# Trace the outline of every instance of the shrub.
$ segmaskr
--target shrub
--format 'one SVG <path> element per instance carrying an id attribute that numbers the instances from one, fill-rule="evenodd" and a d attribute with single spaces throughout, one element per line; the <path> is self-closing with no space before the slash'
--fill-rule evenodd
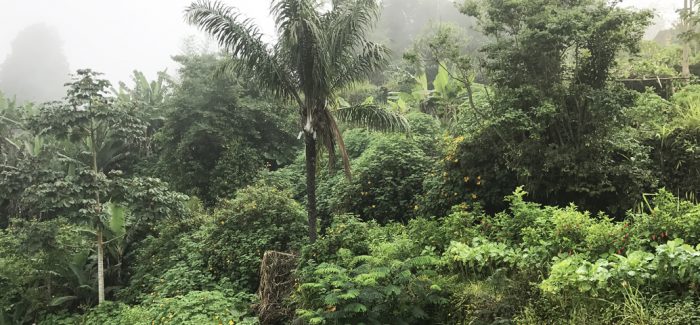
<path id="1" fill-rule="evenodd" d="M 215 226 L 206 242 L 205 257 L 211 270 L 216 276 L 228 278 L 235 284 L 244 289 L 254 291 L 258 285 L 258 273 L 263 254 L 267 250 L 272 250 L 289 252 L 298 250 L 308 233 L 305 218 L 305 212 L 299 204 L 290 198 L 289 194 L 272 187 L 264 186 L 251 186 L 237 192 L 235 199 L 225 201 L 214 211 L 213 215 Z"/>
<path id="2" fill-rule="evenodd" d="M 697 298 L 687 297 L 680 299 L 673 297 L 670 298 L 672 299 L 664 300 L 658 297 L 654 299 L 649 299 L 645 306 L 649 311 L 652 317 L 652 323 L 661 324 L 673 325 L 696 324 L 700 323 L 700 304 L 697 300 Z"/>
<path id="3" fill-rule="evenodd" d="M 418 200 L 418 210 L 421 215 L 429 215 L 440 216 L 448 214 L 452 206 L 463 205 L 471 207 L 476 203 L 481 201 L 489 192 L 492 188 L 486 185 L 491 183 L 494 179 L 488 178 L 470 168 L 463 167 L 464 164 L 477 163 L 473 161 L 464 162 L 464 157 L 459 156 L 458 148 L 465 142 L 465 136 L 456 136 L 444 135 L 438 143 L 438 149 L 441 153 L 441 159 L 431 166 L 425 175 L 422 185 L 423 190 Z M 503 198 L 499 192 L 499 201 Z M 514 188 L 509 182 L 508 187 Z"/>
<path id="4" fill-rule="evenodd" d="M 378 226 L 374 223 L 361 221 L 356 217 L 352 215 L 341 215 L 335 217 L 331 226 L 326 231 L 313 245 L 309 245 L 304 248 L 302 260 L 312 260 L 318 262 L 335 262 L 338 258 L 338 251 L 342 249 L 350 252 L 354 255 L 367 255 L 370 251 L 370 229 Z"/>
<path id="5" fill-rule="evenodd" d="M 72 297 L 63 308 L 74 308 L 80 304 L 91 304 L 96 297 L 91 286 L 93 278 L 83 270 L 85 263 L 73 265 L 72 261 L 82 257 L 81 262 L 86 262 L 90 245 L 82 234 L 83 229 L 72 224 L 61 218 L 46 221 L 13 219 L 8 228 L 0 231 L 0 324 L 21 324 L 33 322 L 40 313 L 57 309 L 52 303 L 54 298 L 68 296 Z M 85 276 L 82 282 L 75 278 Z"/>
<path id="6" fill-rule="evenodd" d="M 207 323 L 246 324 L 253 324 L 257 323 L 254 317 L 250 316 L 251 314 L 249 306 L 251 299 L 249 295 L 227 296 L 219 291 L 193 291 L 181 296 L 170 298 L 165 298 L 153 301 L 148 307 L 148 312 L 153 320 L 160 323 L 167 324 L 203 324 Z"/>
<path id="7" fill-rule="evenodd" d="M 138 303 L 149 297 L 173 297 L 194 290 L 212 290 L 218 287 L 218 283 L 208 268 L 204 253 L 207 248 L 205 242 L 213 227 L 211 221 L 201 212 L 188 219 L 172 220 L 158 224 L 156 235 L 149 236 L 142 241 L 137 243 L 130 259 L 131 263 L 128 271 L 131 276 L 128 286 L 118 291 L 117 296 L 124 301 L 130 303 Z"/>
<path id="8" fill-rule="evenodd" d="M 424 152 L 431 157 L 437 157 L 439 154 L 439 149 L 436 143 L 439 138 L 440 132 L 440 124 L 439 120 L 432 116 L 427 114 L 414 112 L 406 115 L 406 117 L 411 127 L 411 137 L 413 141 L 417 143 Z"/>
<path id="9" fill-rule="evenodd" d="M 411 140 L 398 135 L 376 137 L 369 147 L 353 164 L 353 177 L 352 181 L 341 180 L 333 189 L 333 197 L 330 205 L 332 211 L 342 211 L 356 214 L 367 220 L 373 219 L 383 223 L 391 221 L 406 221 L 413 217 L 416 209 L 416 196 L 420 191 L 425 174 L 430 164 L 430 160 L 419 146 Z"/>
<path id="10" fill-rule="evenodd" d="M 541 263 L 550 261 L 552 257 L 560 255 L 587 254 L 595 258 L 601 254 L 611 254 L 624 252 L 629 240 L 629 233 L 624 225 L 615 224 L 609 218 L 604 215 L 594 218 L 587 212 L 581 212 L 573 205 L 565 208 L 546 207 L 542 208 L 532 207 L 540 210 L 532 212 L 538 215 L 530 225 L 521 229 L 522 247 L 529 250 L 532 256 Z"/>
<path id="11" fill-rule="evenodd" d="M 656 244 L 663 243 L 674 238 L 682 238 L 686 241 L 692 244 L 700 244 L 700 206 L 687 201 L 680 200 L 667 191 L 662 190 L 657 194 L 651 196 L 651 202 L 647 201 L 645 196 L 646 203 L 642 206 L 645 212 L 632 213 L 631 217 L 633 238 L 637 246 L 645 248 L 649 248 Z"/>
<path id="12" fill-rule="evenodd" d="M 532 292 L 529 284 L 521 279 L 503 279 L 498 272 L 492 278 L 476 281 L 456 281 L 449 289 L 451 295 L 448 316 L 448 324 L 493 324 L 508 323 L 524 306 L 526 301 L 536 295 L 536 292 Z"/>
<path id="13" fill-rule="evenodd" d="M 90 325 L 113 324 L 117 325 L 152 324 L 188 324 L 192 325 L 207 324 L 258 324 L 257 319 L 251 315 L 249 306 L 251 302 L 252 296 L 244 294 L 229 296 L 219 291 L 193 291 L 183 295 L 170 298 L 159 298 L 150 300 L 139 305 L 130 306 L 119 302 L 106 302 L 89 310 L 84 315 L 47 315 L 40 324 L 75 324 Z"/>
<path id="14" fill-rule="evenodd" d="M 586 260 L 581 256 L 576 255 L 559 260 L 552 266 L 549 277 L 542 282 L 540 286 L 544 292 L 552 294 L 581 293 L 593 296 L 598 296 L 605 294 L 609 297 L 622 294 L 625 286 L 632 286 L 636 288 L 651 288 L 664 290 L 671 289 L 681 292 L 696 291 L 700 280 L 700 252 L 695 248 L 684 243 L 680 238 L 658 246 L 654 254 L 642 251 L 631 252 L 625 256 L 615 255 L 607 259 L 599 259 L 593 263 Z"/>
<path id="15" fill-rule="evenodd" d="M 439 259 L 429 255 L 417 256 L 403 260 L 387 258 L 372 255 L 354 256 L 347 250 L 340 250 L 344 260 L 338 264 L 326 263 L 307 267 L 304 271 L 299 285 L 292 298 L 298 307 L 297 314 L 300 319 L 312 324 L 319 324 L 328 322 L 345 324 L 372 323 L 406 323 L 410 324 L 427 323 L 436 316 L 434 309 L 447 302 L 445 294 L 436 282 L 437 274 L 432 270 L 438 265 Z"/>
<path id="16" fill-rule="evenodd" d="M 520 252 L 509 247 L 503 243 L 497 243 L 491 242 L 482 238 L 474 238 L 471 245 L 467 245 L 459 242 L 452 242 L 445 253 L 444 256 L 447 262 L 460 273 L 468 277 L 478 277 L 490 275 L 503 268 L 514 269 L 519 262 Z"/>

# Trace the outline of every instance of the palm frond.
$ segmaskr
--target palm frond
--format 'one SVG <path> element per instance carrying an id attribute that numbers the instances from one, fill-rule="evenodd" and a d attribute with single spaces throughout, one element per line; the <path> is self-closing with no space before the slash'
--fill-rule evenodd
<path id="1" fill-rule="evenodd" d="M 275 22 L 279 36 L 290 39 L 301 36 L 296 33 L 306 27 L 316 28 L 320 27 L 321 19 L 319 13 L 322 3 L 317 0 L 274 0 L 272 3 L 271 12 L 275 18 Z"/>
<path id="2" fill-rule="evenodd" d="M 360 52 L 343 63 L 338 65 L 331 87 L 333 91 L 341 90 L 351 84 L 366 78 L 373 72 L 378 70 L 385 65 L 388 61 L 389 50 L 383 45 L 371 42 L 365 42 Z"/>
<path id="3" fill-rule="evenodd" d="M 282 98 L 294 100 L 301 104 L 301 100 L 292 82 L 291 76 L 287 75 L 285 70 L 280 67 L 277 55 L 271 51 L 262 40 L 262 34 L 252 20 L 241 16 L 235 9 L 217 1 L 200 0 L 190 5 L 185 11 L 185 15 L 187 22 L 198 27 L 209 34 L 237 60 L 232 61 L 236 66 L 238 73 L 242 72 L 253 78 L 263 87 L 270 90 L 276 95 Z"/>
<path id="4" fill-rule="evenodd" d="M 342 134 L 331 111 L 326 109 L 319 117 L 320 122 L 317 131 L 317 135 L 319 142 L 320 150 L 317 151 L 320 153 L 327 151 L 329 158 L 329 168 L 331 171 L 335 171 L 336 155 L 336 144 L 340 154 L 343 165 L 343 168 L 347 178 L 351 179 L 350 159 L 343 139 Z"/>
<path id="5" fill-rule="evenodd" d="M 331 86 L 331 90 L 338 90 L 355 81 L 365 78 L 371 73 L 375 71 L 387 62 L 389 52 L 387 48 L 381 45 L 366 41 L 365 35 L 372 28 L 380 13 L 380 6 L 376 0 L 355 0 L 353 1 L 340 1 L 329 14 L 327 23 L 328 29 L 328 50 L 333 61 L 333 80 Z"/>
<path id="6" fill-rule="evenodd" d="M 327 26 L 329 44 L 328 49 L 332 58 L 341 58 L 350 55 L 354 55 L 355 51 L 359 49 L 365 41 L 365 34 L 372 28 L 379 16 L 380 8 L 376 0 L 355 0 L 353 1 L 341 1 L 335 5 L 332 11 L 325 15 L 326 19 L 323 25 Z"/>
<path id="7" fill-rule="evenodd" d="M 279 41 L 275 48 L 283 55 L 279 56 L 286 62 L 285 66 L 293 67 L 299 86 L 303 92 L 307 101 L 311 101 L 329 96 L 328 76 L 330 69 L 330 54 L 325 46 L 327 42 L 324 29 L 328 27 L 323 25 L 319 12 L 321 4 L 318 0 L 275 0 L 272 6 L 271 12 L 274 17 L 278 32 Z M 307 102 L 307 108 L 316 106 Z"/>
<path id="8" fill-rule="evenodd" d="M 329 121 L 329 127 L 331 132 L 336 140 L 339 150 L 341 154 L 341 158 L 343 163 L 343 167 L 347 178 L 351 180 L 351 174 L 350 161 L 349 157 L 341 132 L 332 114 L 327 110 L 328 117 Z"/>
<path id="9" fill-rule="evenodd" d="M 333 115 L 340 121 L 353 126 L 364 127 L 376 131 L 404 132 L 409 134 L 410 130 L 410 126 L 406 118 L 402 115 L 388 110 L 375 105 L 367 104 L 339 108 L 333 111 Z"/>

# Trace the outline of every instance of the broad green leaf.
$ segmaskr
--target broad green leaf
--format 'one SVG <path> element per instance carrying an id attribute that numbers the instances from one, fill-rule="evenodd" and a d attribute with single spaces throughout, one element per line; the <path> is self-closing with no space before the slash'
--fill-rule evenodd
<path id="1" fill-rule="evenodd" d="M 107 205 L 107 212 L 109 219 L 108 227 L 110 231 L 117 237 L 123 236 L 126 232 L 125 226 L 127 210 L 125 206 L 117 203 L 109 202 Z"/>
<path id="2" fill-rule="evenodd" d="M 436 91 L 444 96 L 447 92 L 447 87 L 449 83 L 449 74 L 445 67 L 441 64 L 439 67 L 438 73 L 433 81 L 433 86 Z"/>

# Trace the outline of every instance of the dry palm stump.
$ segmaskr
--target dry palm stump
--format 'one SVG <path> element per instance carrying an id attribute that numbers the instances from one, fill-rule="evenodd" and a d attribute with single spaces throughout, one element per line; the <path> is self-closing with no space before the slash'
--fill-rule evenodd
<path id="1" fill-rule="evenodd" d="M 291 293 L 295 286 L 294 270 L 297 265 L 297 256 L 293 254 L 273 251 L 268 251 L 264 253 L 261 265 L 260 274 L 260 284 L 258 290 L 258 294 L 260 301 L 256 308 L 261 324 L 280 324 L 283 320 L 288 319 L 292 316 L 293 311 L 283 302 Z"/>

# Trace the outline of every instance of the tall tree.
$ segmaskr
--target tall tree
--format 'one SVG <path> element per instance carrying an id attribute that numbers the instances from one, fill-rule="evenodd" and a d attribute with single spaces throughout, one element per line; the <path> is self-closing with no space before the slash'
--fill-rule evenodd
<path id="1" fill-rule="evenodd" d="M 317 156 L 320 146 L 328 151 L 331 168 L 336 157 L 335 150 L 336 144 L 340 152 L 346 174 L 350 175 L 349 161 L 336 117 L 359 121 L 370 121 L 372 125 L 384 127 L 406 126 L 405 120 L 376 107 L 365 105 L 334 110 L 338 91 L 366 77 L 385 63 L 388 52 L 385 47 L 367 40 L 367 33 L 377 19 L 379 7 L 375 0 L 350 0 L 333 2 L 330 8 L 321 0 L 273 0 L 270 13 L 275 19 L 278 36 L 274 44 L 269 45 L 264 42 L 257 26 L 230 7 L 216 1 L 198 1 L 186 9 L 186 20 L 212 35 L 222 47 L 229 51 L 232 58 L 227 66 L 249 76 L 259 84 L 281 98 L 294 102 L 298 107 L 306 148 L 306 177 L 309 236 L 312 242 L 317 238 L 316 181 Z"/>
<path id="2" fill-rule="evenodd" d="M 0 87 L 11 99 L 14 95 L 19 102 L 30 101 L 37 101 L 37 102 L 60 99 L 64 93 L 62 85 L 69 80 L 69 66 L 62 49 L 62 43 L 57 33 L 44 24 L 35 24 L 19 32 L 12 44 L 12 50 L 0 67 Z"/>
<path id="3" fill-rule="evenodd" d="M 216 74 L 217 70 L 226 59 L 212 54 L 177 55 L 173 59 L 182 66 L 178 71 L 178 81 L 174 83 L 171 97 L 165 104 L 166 118 L 154 141 L 157 157 L 154 162 L 155 174 L 168 182 L 175 189 L 187 194 L 197 196 L 207 205 L 213 205 L 221 198 L 227 198 L 254 180 L 258 172 L 266 167 L 273 169 L 280 165 L 288 164 L 295 157 L 299 147 L 296 140 L 297 124 L 294 110 L 280 108 L 290 106 L 261 97 L 258 88 L 238 76 Z"/>
<path id="4" fill-rule="evenodd" d="M 682 24 L 683 32 L 685 34 L 691 33 L 693 25 L 692 23 L 693 9 L 693 0 L 684 0 L 684 7 L 681 12 L 681 20 Z M 690 78 L 690 41 L 688 35 L 684 35 L 681 67 L 682 65 L 682 69 L 681 73 L 683 78 Z"/>
<path id="5" fill-rule="evenodd" d="M 113 98 L 107 96 L 110 85 L 109 81 L 99 78 L 100 74 L 87 69 L 77 71 L 72 83 L 67 84 L 68 88 L 65 103 L 58 102 L 44 106 L 34 126 L 45 132 L 78 144 L 80 153 L 73 159 L 83 169 L 89 170 L 92 180 L 93 187 L 99 187 L 92 192 L 91 206 L 85 212 L 95 230 L 96 238 L 98 277 L 98 300 L 100 304 L 105 300 L 104 275 L 104 235 L 107 228 L 105 220 L 110 217 L 103 211 L 104 195 L 105 189 L 99 189 L 100 185 L 107 179 L 106 172 L 113 169 L 119 161 L 129 154 L 130 149 L 134 143 L 143 137 L 144 124 L 127 111 L 113 109 Z"/>
<path id="6" fill-rule="evenodd" d="M 484 105 L 473 105 L 488 119 L 477 136 L 462 143 L 456 160 L 454 184 L 463 184 L 462 175 L 479 175 L 491 181 L 481 191 L 480 197 L 497 209 L 504 193 L 495 194 L 498 190 L 524 184 L 537 202 L 554 205 L 572 202 L 588 210 L 621 214 L 633 204 L 631 198 L 655 184 L 649 166 L 648 148 L 636 142 L 628 141 L 620 126 L 630 123 L 624 114 L 626 109 L 634 105 L 635 94 L 625 90 L 611 78 L 618 54 L 623 51 L 636 53 L 652 14 L 647 11 L 633 11 L 619 8 L 616 1 L 592 0 L 561 1 L 557 0 L 465 0 L 460 7 L 463 12 L 478 19 L 480 28 L 492 40 L 483 49 L 484 57 L 481 65 L 490 84 Z"/>

